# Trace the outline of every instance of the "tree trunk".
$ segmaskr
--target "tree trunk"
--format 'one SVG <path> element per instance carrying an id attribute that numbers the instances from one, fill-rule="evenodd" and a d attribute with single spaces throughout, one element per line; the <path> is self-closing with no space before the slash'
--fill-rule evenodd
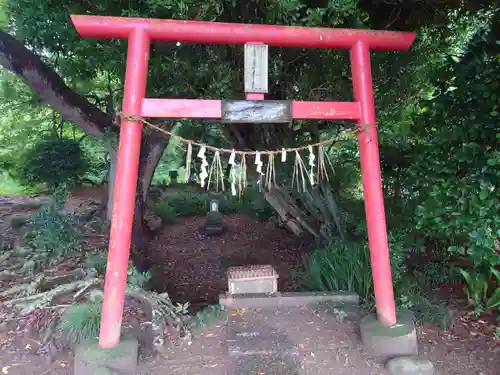
<path id="1" fill-rule="evenodd" d="M 139 270 L 150 269 L 154 264 L 148 258 L 146 250 L 153 234 L 147 224 L 146 215 L 148 209 L 147 202 L 148 193 L 155 170 L 168 142 L 165 138 L 155 132 L 151 134 L 144 134 L 142 139 L 137 186 L 136 191 L 134 217 L 132 236 L 132 247 L 131 252 L 134 263 Z"/>
<path id="2" fill-rule="evenodd" d="M 113 146 L 109 145 L 107 148 L 109 153 L 110 163 L 108 174 L 108 182 L 105 191 L 105 195 L 102 200 L 103 209 L 106 211 L 106 217 L 109 222 L 111 221 L 113 207 L 114 197 L 115 181 L 116 177 L 117 161 L 117 152 Z"/>

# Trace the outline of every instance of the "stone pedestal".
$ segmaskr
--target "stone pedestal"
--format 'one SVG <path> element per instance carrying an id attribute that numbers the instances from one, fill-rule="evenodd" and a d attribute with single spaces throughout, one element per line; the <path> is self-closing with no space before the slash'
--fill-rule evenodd
<path id="1" fill-rule="evenodd" d="M 209 236 L 217 236 L 222 234 L 224 230 L 224 228 L 222 222 L 222 215 L 220 212 L 216 211 L 210 211 L 212 212 L 208 212 L 205 221 L 203 228 L 204 233 Z"/>
<path id="2" fill-rule="evenodd" d="M 416 332 L 412 313 L 408 311 L 404 311 L 397 315 L 397 324 L 393 326 L 389 327 L 381 325 L 374 315 L 368 315 L 362 318 L 360 324 L 361 339 L 365 348 L 368 353 L 384 362 L 396 357 L 407 356 L 414 356 L 418 355 L 418 349 Z"/>
<path id="3" fill-rule="evenodd" d="M 110 349 L 104 349 L 100 347 L 97 340 L 91 340 L 80 344 L 76 347 L 74 365 L 74 375 L 136 375 L 138 351 L 138 343 L 136 339 L 127 335 L 123 335 L 120 343 L 116 348 Z"/>

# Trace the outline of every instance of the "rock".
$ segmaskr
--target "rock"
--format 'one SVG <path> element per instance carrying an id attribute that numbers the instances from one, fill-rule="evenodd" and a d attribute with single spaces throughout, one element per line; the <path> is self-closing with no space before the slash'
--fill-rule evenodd
<path id="1" fill-rule="evenodd" d="M 163 223 L 161 218 L 151 215 L 152 216 L 147 216 L 145 219 L 148 226 L 150 230 L 154 232 L 161 228 Z"/>
<path id="2" fill-rule="evenodd" d="M 412 356 L 406 356 L 404 357 L 397 357 L 392 359 L 388 361 L 386 367 L 388 371 L 389 375 L 435 375 L 435 370 L 434 366 L 431 361 L 424 358 Z"/>
<path id="3" fill-rule="evenodd" d="M 6 333 L 8 330 L 8 326 L 7 322 L 3 321 L 5 322 L 0 323 L 0 333 Z"/>
<path id="4" fill-rule="evenodd" d="M 30 219 L 30 217 L 26 215 L 18 214 L 11 216 L 10 223 L 11 228 L 16 229 L 22 228 L 23 227 L 27 225 Z"/>
<path id="5" fill-rule="evenodd" d="M 23 265 L 19 271 L 20 272 L 23 274 L 32 274 L 36 271 L 37 267 L 37 262 L 32 259 L 28 259 Z"/>
<path id="6" fill-rule="evenodd" d="M 13 209 L 18 211 L 23 210 L 35 210 L 41 208 L 42 206 L 51 204 L 54 200 L 50 197 L 41 197 L 33 199 L 32 199 L 21 202 L 18 202 L 13 205 Z"/>
<path id="7" fill-rule="evenodd" d="M 18 277 L 16 273 L 8 271 L 1 271 L 0 274 L 0 281 L 9 281 L 14 280 Z"/>
<path id="8" fill-rule="evenodd" d="M 11 251 L 14 245 L 14 240 L 11 238 L 7 238 L 0 235 L 0 251 Z"/>
<path id="9" fill-rule="evenodd" d="M 32 251 L 32 249 L 28 247 L 19 245 L 15 247 L 15 253 L 20 256 L 25 256 L 31 253 Z"/>

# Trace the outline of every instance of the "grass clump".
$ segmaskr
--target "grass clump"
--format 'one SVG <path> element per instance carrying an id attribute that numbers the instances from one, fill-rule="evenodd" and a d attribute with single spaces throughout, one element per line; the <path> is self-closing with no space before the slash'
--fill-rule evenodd
<path id="1" fill-rule="evenodd" d="M 305 270 L 299 277 L 299 283 L 304 289 L 316 291 L 341 291 L 354 292 L 358 294 L 363 305 L 371 307 L 374 306 L 374 290 L 369 249 L 366 241 L 358 240 L 343 241 L 339 240 L 335 240 L 325 247 L 315 250 L 308 258 L 305 264 Z M 393 278 L 399 278 L 400 270 L 403 266 L 401 257 L 395 256 L 391 260 L 394 269 L 398 269 L 397 273 L 393 272 Z"/>
<path id="2" fill-rule="evenodd" d="M 102 304 L 97 302 L 95 303 L 88 303 L 73 305 L 65 310 L 61 317 L 58 325 L 58 329 L 69 342 L 76 344 L 89 339 L 97 338 L 99 335 L 100 324 L 102 311 Z"/>
<path id="3" fill-rule="evenodd" d="M 306 260 L 304 272 L 298 276 L 299 286 L 306 290 L 317 291 L 344 291 L 358 293 L 363 308 L 373 310 L 375 306 L 374 289 L 370 255 L 367 241 L 363 239 L 346 241 L 334 240 L 328 246 L 313 251 Z M 406 309 L 412 311 L 417 321 L 434 324 L 443 327 L 447 327 L 451 324 L 454 314 L 445 304 L 428 296 L 426 292 L 428 284 L 407 271 L 405 264 L 404 248 L 403 244 L 404 235 L 397 234 L 389 236 L 392 275 L 398 309 Z"/>

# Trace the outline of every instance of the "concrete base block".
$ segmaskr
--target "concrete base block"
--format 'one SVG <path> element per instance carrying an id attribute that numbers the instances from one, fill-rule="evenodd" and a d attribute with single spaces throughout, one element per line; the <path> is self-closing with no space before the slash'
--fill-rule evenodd
<path id="1" fill-rule="evenodd" d="M 241 294 L 231 295 L 230 293 L 220 294 L 219 299 L 220 305 L 228 309 L 237 308 L 245 309 L 254 308 L 269 308 L 273 309 L 287 307 L 296 307 L 308 305 L 312 305 L 326 303 L 331 307 L 342 307 L 346 305 L 359 305 L 359 297 L 356 293 L 340 292 L 301 292 L 279 293 L 268 294 Z"/>
<path id="2" fill-rule="evenodd" d="M 97 340 L 93 340 L 82 343 L 77 346 L 75 351 L 74 370 L 74 375 L 136 375 L 138 352 L 138 343 L 136 339 L 127 335 L 123 335 L 120 343 L 116 348 L 110 349 L 104 349 L 100 347 Z"/>
<path id="3" fill-rule="evenodd" d="M 423 358 L 417 357 L 397 357 L 388 361 L 386 367 L 388 371 L 389 375 L 435 375 L 435 370 L 434 366 L 431 361 Z"/>
<path id="4" fill-rule="evenodd" d="M 417 339 L 413 316 L 412 312 L 406 311 L 397 314 L 397 324 L 393 326 L 389 327 L 384 326 L 379 323 L 375 316 L 371 315 L 367 315 L 361 319 L 360 324 L 361 339 L 364 346 L 368 353 L 384 362 L 396 357 L 405 356 L 414 356 L 418 355 L 418 350 Z"/>

